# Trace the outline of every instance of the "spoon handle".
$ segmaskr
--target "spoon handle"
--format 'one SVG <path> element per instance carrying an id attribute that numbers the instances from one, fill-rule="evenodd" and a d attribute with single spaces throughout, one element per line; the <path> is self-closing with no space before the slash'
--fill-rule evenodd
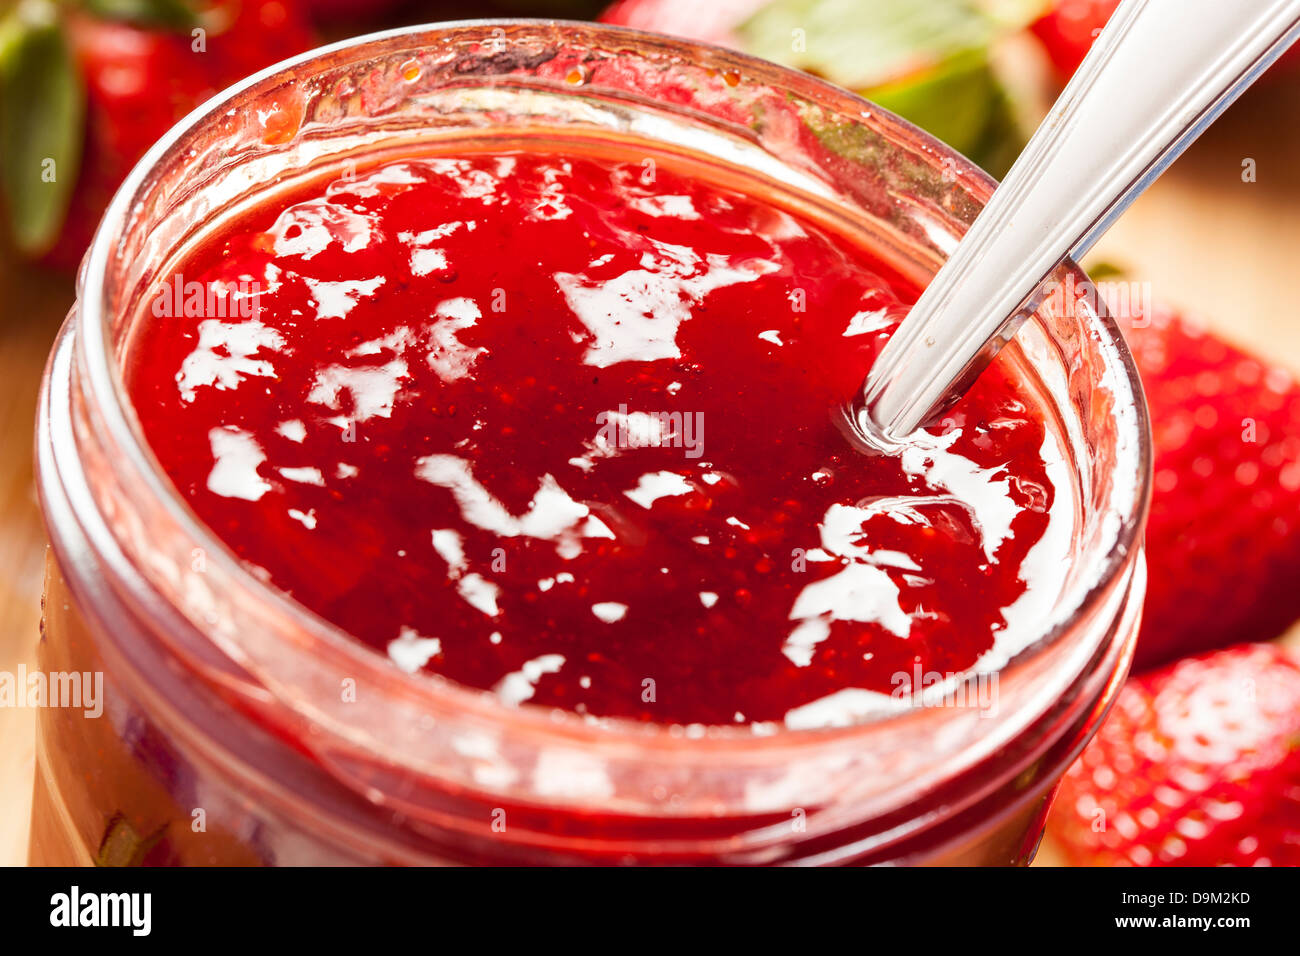
<path id="1" fill-rule="evenodd" d="M 1069 84 L 991 199 L 881 353 L 867 377 L 854 417 L 867 436 L 894 443 L 934 418 L 966 390 L 1048 292 L 1046 281 L 1065 256 L 1079 257 L 1197 136 L 1300 35 L 1300 0 L 1123 0 Z"/>

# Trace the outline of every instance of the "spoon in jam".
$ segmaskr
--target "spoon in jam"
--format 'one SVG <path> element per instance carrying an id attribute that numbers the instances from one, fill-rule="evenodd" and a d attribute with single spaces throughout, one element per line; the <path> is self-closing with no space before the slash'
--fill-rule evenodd
<path id="1" fill-rule="evenodd" d="M 1123 0 L 1051 111 L 988 203 L 877 358 L 850 413 L 862 437 L 875 446 L 895 447 L 957 400 L 1052 290 L 1051 280 L 1062 260 L 1081 256 L 1143 191 L 1300 35 L 1300 0 Z"/>

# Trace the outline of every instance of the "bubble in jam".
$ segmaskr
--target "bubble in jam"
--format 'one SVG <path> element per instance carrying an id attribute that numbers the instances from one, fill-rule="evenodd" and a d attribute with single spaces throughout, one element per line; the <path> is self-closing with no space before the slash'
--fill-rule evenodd
<path id="1" fill-rule="evenodd" d="M 1060 443 L 1025 390 L 1000 363 L 944 419 L 895 457 L 860 453 L 841 425 L 843 405 L 920 290 L 864 247 L 805 217 L 675 168 L 671 159 L 612 158 L 522 152 L 414 159 L 354 172 L 264 206 L 192 251 L 154 291 L 126 373 L 143 431 L 167 474 L 197 514 L 257 574 L 408 672 L 426 671 L 492 694 L 509 706 L 539 705 L 599 718 L 772 729 L 841 725 L 905 708 L 935 676 L 995 670 L 1036 634 L 1059 592 L 1070 533 L 1069 479 Z"/>

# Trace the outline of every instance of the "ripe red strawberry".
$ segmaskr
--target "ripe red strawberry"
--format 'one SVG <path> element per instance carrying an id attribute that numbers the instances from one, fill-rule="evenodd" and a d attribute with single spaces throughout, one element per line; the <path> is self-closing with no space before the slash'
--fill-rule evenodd
<path id="1" fill-rule="evenodd" d="M 1147 530 L 1148 590 L 1135 666 L 1139 670 L 1183 655 L 1237 642 L 1273 639 L 1300 616 L 1300 388 L 1292 377 L 1159 307 L 1124 329 L 1141 374 L 1151 413 L 1155 454 L 1153 502 Z"/>
<path id="2" fill-rule="evenodd" d="M 1074 865 L 1300 865 L 1300 661 L 1277 645 L 1253 643 L 1181 661 L 1169 668 L 1133 679 L 1123 688 L 1106 723 L 1064 778 L 1048 821 L 1048 830 Z"/>
<path id="3" fill-rule="evenodd" d="M 1031 30 L 1043 44 L 1060 78 L 1064 80 L 1071 76 L 1086 56 L 1094 40 L 1119 5 L 1120 0 L 1056 0 L 1048 11 L 1031 25 Z"/>
<path id="4" fill-rule="evenodd" d="M 60 166 L 77 174 L 65 207 L 55 210 L 53 228 L 26 232 L 20 227 L 11 229 L 22 250 L 63 268 L 76 266 L 110 197 L 130 169 L 159 137 L 201 102 L 250 73 L 309 48 L 315 42 L 299 0 L 154 0 L 154 4 L 128 5 L 122 9 L 134 12 L 130 20 L 109 20 L 81 12 L 78 7 L 42 4 L 68 52 L 67 64 L 56 67 L 74 73 L 71 81 L 84 95 L 84 120 L 74 118 L 61 143 L 65 156 Z M 27 91 L 23 74 L 12 77 L 11 88 L 20 99 Z M 30 57 L 20 72 L 57 68 Z M 32 187 L 18 182 L 9 188 L 11 197 Z M 42 103 L 32 102 L 29 107 L 37 114 L 48 112 Z M 145 25 L 137 24 L 135 14 L 153 18 Z M 11 219 L 30 211 L 9 209 Z M 53 116 L 46 125 L 57 125 L 65 117 Z M 54 190 L 37 190 L 36 196 L 54 195 Z M 191 31 L 197 27 L 204 32 L 197 38 Z M 15 148 L 15 143 L 5 143 L 6 152 Z"/>
<path id="5" fill-rule="evenodd" d="M 678 0 L 618 0 L 600 15 L 600 19 L 604 22 L 655 32 L 670 34 L 741 49 L 741 42 L 731 34 L 733 27 L 743 21 L 765 4 L 768 0 L 716 0 L 708 5 Z"/>
<path id="6" fill-rule="evenodd" d="M 1120 0 L 1056 0 L 1049 10 L 1029 27 L 1044 46 L 1062 83 L 1070 78 L 1088 53 L 1094 40 L 1119 5 Z M 1285 70 L 1300 64 L 1300 45 L 1284 55 L 1279 64 Z"/>

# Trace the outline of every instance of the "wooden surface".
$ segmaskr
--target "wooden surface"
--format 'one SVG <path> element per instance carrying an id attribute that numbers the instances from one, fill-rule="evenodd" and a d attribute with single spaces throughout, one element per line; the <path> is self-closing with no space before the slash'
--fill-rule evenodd
<path id="1" fill-rule="evenodd" d="M 69 279 L 20 265 L 6 257 L 0 264 L 0 671 L 14 672 L 21 663 L 34 666 L 45 539 L 37 507 L 33 479 L 33 429 L 37 387 L 52 340 L 74 298 Z M 33 765 L 34 710 L 0 708 L 0 864 L 24 861 Z"/>
<path id="2" fill-rule="evenodd" d="M 1254 90 L 1193 147 L 1115 226 L 1089 261 L 1107 260 L 1127 268 L 1133 280 L 1151 282 L 1154 297 L 1195 312 L 1223 335 L 1300 373 L 1300 311 L 1297 307 L 1297 260 L 1300 244 L 1300 78 Z M 0 671 L 13 672 L 23 661 L 32 667 L 38 622 L 44 540 L 34 494 L 31 458 L 36 389 L 49 346 L 73 298 L 70 280 L 0 257 L 0 542 Z M 33 766 L 33 711 L 0 708 L 0 865 L 24 860 Z M 1256 182 L 1242 182 L 1242 163 L 1255 160 Z M 1057 857 L 1048 846 L 1039 861 L 1050 865 Z"/>

